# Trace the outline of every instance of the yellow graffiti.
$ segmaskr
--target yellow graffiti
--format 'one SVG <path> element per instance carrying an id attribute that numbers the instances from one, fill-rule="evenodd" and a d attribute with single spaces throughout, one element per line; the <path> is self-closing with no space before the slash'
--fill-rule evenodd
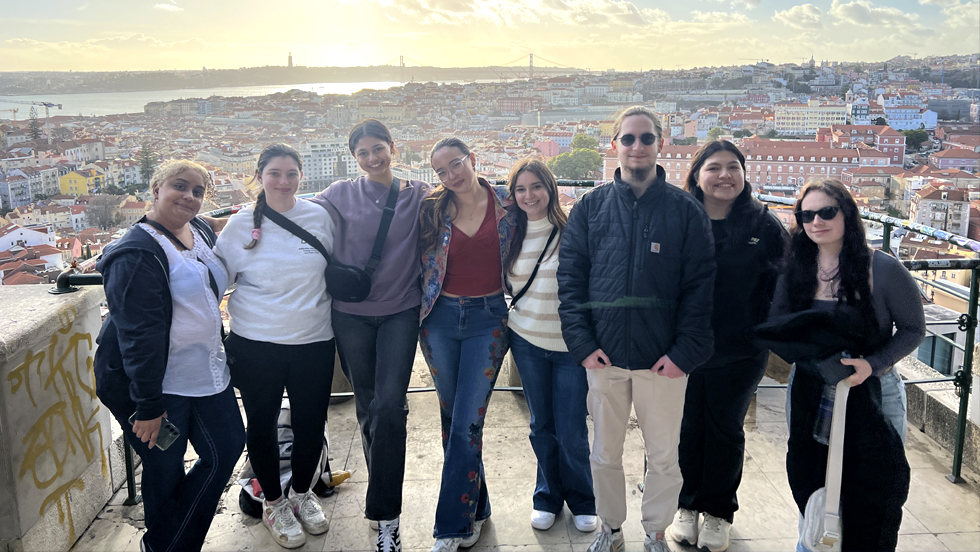
<path id="1" fill-rule="evenodd" d="M 63 485 L 57 489 L 42 501 L 39 514 L 43 516 L 49 505 L 53 502 L 56 504 L 58 512 L 58 520 L 63 526 L 67 520 L 69 533 L 69 538 L 68 542 L 74 543 L 76 539 L 76 534 L 71 509 L 71 499 L 68 493 L 74 489 L 80 491 L 85 490 L 85 483 L 81 478 L 77 478 Z"/>
<path id="2" fill-rule="evenodd" d="M 83 456 L 87 464 L 100 457 L 103 477 L 108 477 L 108 462 L 104 448 L 101 424 L 95 419 L 101 408 L 96 401 L 94 366 L 92 356 L 93 342 L 91 334 L 71 331 L 78 312 L 72 310 L 59 312 L 59 319 L 67 326 L 53 334 L 43 350 L 26 352 L 24 361 L 7 375 L 11 395 L 15 395 L 23 389 L 34 408 L 39 407 L 33 391 L 42 390 L 49 396 L 57 397 L 56 402 L 36 418 L 23 439 L 26 449 L 19 473 L 21 479 L 31 473 L 36 489 L 46 489 L 57 483 L 65 474 L 65 467 L 74 456 Z M 68 492 L 73 489 L 82 490 L 86 487 L 81 479 L 75 479 L 57 487 L 44 500 L 41 506 L 41 515 L 53 503 L 57 505 L 59 522 L 63 524 L 68 520 L 70 537 L 73 542 L 75 537 Z M 59 348 L 65 349 L 58 355 Z"/>

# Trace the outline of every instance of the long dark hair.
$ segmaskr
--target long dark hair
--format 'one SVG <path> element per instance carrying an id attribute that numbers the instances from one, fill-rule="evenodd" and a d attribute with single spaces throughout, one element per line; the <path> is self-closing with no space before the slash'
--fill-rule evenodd
<path id="1" fill-rule="evenodd" d="M 758 200 L 752 196 L 752 188 L 748 180 L 744 180 L 743 190 L 735 199 L 724 222 L 726 229 L 727 238 L 722 245 L 722 250 L 737 244 L 745 243 L 756 229 L 761 220 L 760 214 L 765 210 L 765 206 Z M 744 156 L 732 142 L 718 140 L 710 142 L 701 147 L 694 156 L 685 183 L 685 190 L 692 194 L 703 204 L 704 200 L 704 192 L 698 185 L 698 178 L 700 170 L 710 157 L 719 152 L 726 151 L 735 155 L 741 166 L 744 175 L 746 171 Z"/>
<path id="2" fill-rule="evenodd" d="M 266 146 L 260 153 L 254 178 L 257 179 L 271 160 L 280 157 L 288 157 L 293 159 L 297 164 L 300 171 L 302 171 L 302 162 L 301 157 L 295 149 L 288 145 L 281 143 L 274 143 Z M 264 189 L 258 195 L 254 206 L 253 217 L 253 232 L 251 241 L 243 245 L 243 248 L 249 250 L 254 248 L 257 244 L 259 238 L 254 236 L 259 235 L 254 230 L 259 230 L 261 226 L 263 218 L 263 210 L 266 204 L 266 197 Z"/>
<path id="3" fill-rule="evenodd" d="M 516 224 L 509 251 L 503 263 L 506 272 L 510 273 L 520 254 L 527 229 L 527 214 L 517 205 L 515 189 L 518 177 L 526 171 L 534 173 L 548 190 L 549 198 L 547 209 L 547 216 L 549 220 L 558 230 L 558 243 L 567 223 L 567 216 L 561 207 L 559 200 L 557 180 L 551 171 L 541 159 L 535 156 L 529 156 L 517 162 L 511 169 L 508 179 L 508 185 L 509 197 L 514 201 L 506 209 L 516 215 Z"/>
<path id="4" fill-rule="evenodd" d="M 449 209 L 450 204 L 454 201 L 454 194 L 441 183 L 420 203 L 420 243 L 423 252 L 428 253 L 435 247 L 439 240 L 442 228 L 443 221 Z M 444 148 L 451 147 L 458 149 L 464 156 L 470 156 L 471 152 L 467 145 L 461 140 L 454 137 L 440 139 L 430 152 L 430 165 L 432 156 L 438 151 Z"/>
<path id="5" fill-rule="evenodd" d="M 843 184 L 836 179 L 812 180 L 803 189 L 794 207 L 795 212 L 800 211 L 802 202 L 808 194 L 819 191 L 836 201 L 844 220 L 843 244 L 839 254 L 837 303 L 858 307 L 867 325 L 875 322 L 869 278 L 871 251 L 866 242 L 866 234 L 857 205 Z M 811 308 L 818 285 L 818 246 L 810 239 L 802 225 L 797 222 L 791 230 L 791 248 L 788 265 L 787 280 L 791 310 L 795 312 Z M 869 330 L 875 327 L 868 325 Z"/>

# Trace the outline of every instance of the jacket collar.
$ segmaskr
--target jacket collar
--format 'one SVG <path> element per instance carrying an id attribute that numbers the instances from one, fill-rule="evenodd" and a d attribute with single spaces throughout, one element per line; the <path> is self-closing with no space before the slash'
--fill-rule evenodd
<path id="1" fill-rule="evenodd" d="M 666 178 L 666 172 L 660 165 L 656 165 L 656 177 L 654 181 L 641 198 L 637 199 L 630 185 L 621 178 L 621 168 L 616 169 L 614 175 L 614 185 L 619 192 L 625 194 L 630 201 L 638 201 L 641 203 L 646 203 L 657 200 L 662 194 L 667 185 Z"/>

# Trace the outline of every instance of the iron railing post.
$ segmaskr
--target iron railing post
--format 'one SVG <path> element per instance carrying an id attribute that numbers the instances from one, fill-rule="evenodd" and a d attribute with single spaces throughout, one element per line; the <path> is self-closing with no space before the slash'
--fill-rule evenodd
<path id="1" fill-rule="evenodd" d="M 141 503 L 141 495 L 136 491 L 135 474 L 135 469 L 133 463 L 133 450 L 127 438 L 124 435 L 124 451 L 125 459 L 128 497 L 123 504 L 127 506 L 133 506 Z"/>
<path id="2" fill-rule="evenodd" d="M 883 236 L 882 249 L 886 254 L 891 255 L 890 241 L 892 228 L 892 225 L 888 223 L 883 223 Z M 896 258 L 898 257 L 896 254 Z"/>
<path id="3" fill-rule="evenodd" d="M 970 294 L 966 324 L 966 339 L 964 354 L 963 366 L 957 373 L 954 381 L 960 400 L 953 454 L 952 473 L 946 476 L 948 480 L 954 483 L 960 483 L 964 481 L 961 476 L 961 472 L 969 401 L 972 381 L 972 363 L 976 337 L 978 302 L 978 269 L 971 269 Z"/>

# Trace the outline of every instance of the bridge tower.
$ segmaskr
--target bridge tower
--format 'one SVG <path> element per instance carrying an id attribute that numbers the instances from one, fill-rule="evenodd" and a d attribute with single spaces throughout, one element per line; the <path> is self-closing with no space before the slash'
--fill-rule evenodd
<path id="1" fill-rule="evenodd" d="M 529 53 L 529 79 L 533 80 L 534 76 L 534 56 L 532 52 L 530 55 Z"/>

